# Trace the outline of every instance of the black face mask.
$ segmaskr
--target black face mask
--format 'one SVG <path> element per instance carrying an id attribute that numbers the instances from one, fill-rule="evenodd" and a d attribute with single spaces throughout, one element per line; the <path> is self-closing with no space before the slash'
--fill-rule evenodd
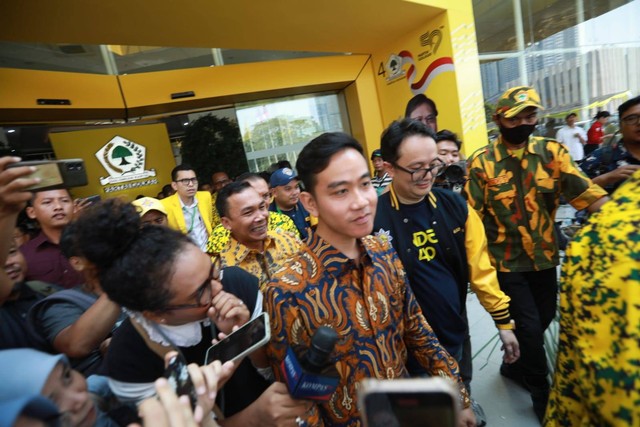
<path id="1" fill-rule="evenodd" d="M 501 125 L 499 127 L 503 138 L 508 142 L 514 145 L 518 145 L 524 142 L 526 142 L 535 129 L 535 125 L 533 124 L 530 125 L 524 124 L 511 128 L 506 128 Z"/>

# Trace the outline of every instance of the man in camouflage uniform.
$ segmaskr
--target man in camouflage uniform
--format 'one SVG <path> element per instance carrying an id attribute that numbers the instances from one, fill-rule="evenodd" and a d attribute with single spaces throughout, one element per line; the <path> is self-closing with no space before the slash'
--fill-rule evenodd
<path id="1" fill-rule="evenodd" d="M 501 365 L 501 374 L 519 383 L 531 393 L 534 410 L 539 419 L 543 417 L 549 393 L 548 372 L 542 335 L 555 315 L 557 294 L 556 266 L 559 262 L 557 239 L 554 229 L 554 218 L 562 194 L 575 209 L 598 210 L 607 199 L 605 190 L 595 184 L 576 166 L 565 146 L 555 141 L 531 136 L 537 122 L 537 111 L 542 108 L 538 94 L 530 87 L 521 86 L 507 90 L 498 101 L 494 120 L 501 132 L 498 139 L 473 154 L 469 160 L 469 180 L 465 188 L 470 205 L 478 211 L 484 223 L 492 261 L 496 268 L 501 289 L 511 298 L 510 311 L 516 325 L 516 336 L 520 344 L 521 358 L 513 365 Z"/>
<path id="2" fill-rule="evenodd" d="M 612 200 L 582 228 L 571 244 L 563 270 L 560 304 L 560 334 L 557 364 L 544 426 L 640 426 L 640 372 L 640 274 L 640 171 L 638 171 L 612 195 Z"/>

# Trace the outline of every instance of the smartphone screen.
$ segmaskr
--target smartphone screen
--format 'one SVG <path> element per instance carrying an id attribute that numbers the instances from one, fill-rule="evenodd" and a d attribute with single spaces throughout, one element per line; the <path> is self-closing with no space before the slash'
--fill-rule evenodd
<path id="1" fill-rule="evenodd" d="M 177 396 L 187 395 L 189 398 L 193 410 L 197 403 L 197 395 L 188 371 L 186 362 L 181 354 L 177 354 L 170 362 L 165 370 L 165 377 Z"/>
<path id="2" fill-rule="evenodd" d="M 365 409 L 369 427 L 455 427 L 455 407 L 451 394 L 439 391 L 415 392 L 410 391 L 406 392 L 371 392 L 364 399 Z"/>
<path id="3" fill-rule="evenodd" d="M 215 360 L 219 360 L 223 363 L 230 360 L 235 360 L 249 354 L 257 349 L 267 343 L 270 337 L 270 331 L 268 319 L 268 315 L 263 312 L 256 318 L 248 322 L 240 328 L 209 348 L 206 354 L 205 364 L 209 364 Z"/>

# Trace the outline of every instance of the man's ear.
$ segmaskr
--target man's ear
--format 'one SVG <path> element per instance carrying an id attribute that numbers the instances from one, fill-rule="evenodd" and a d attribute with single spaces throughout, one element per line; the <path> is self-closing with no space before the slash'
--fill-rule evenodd
<path id="1" fill-rule="evenodd" d="M 173 181 L 172 180 L 171 185 L 172 188 L 176 193 L 178 189 L 177 183 Z"/>
<path id="2" fill-rule="evenodd" d="M 317 218 L 318 216 L 318 211 L 317 204 L 314 197 L 311 193 L 306 191 L 302 191 L 299 196 L 300 200 L 305 208 L 309 213 Z"/>
<path id="3" fill-rule="evenodd" d="M 230 231 L 231 229 L 231 222 L 229 218 L 225 216 L 224 216 L 222 217 L 221 218 L 221 223 L 224 228 Z"/>
<path id="4" fill-rule="evenodd" d="M 383 166 L 385 171 L 390 177 L 394 177 L 395 170 L 394 170 L 393 166 L 390 162 L 384 161 Z"/>
<path id="5" fill-rule="evenodd" d="M 26 208 L 26 212 L 27 216 L 31 219 L 37 219 L 36 216 L 34 207 L 30 206 L 29 206 L 27 207 Z"/>
<path id="6" fill-rule="evenodd" d="M 75 256 L 71 256 L 68 260 L 71 265 L 74 269 L 76 271 L 81 272 L 86 268 L 86 264 L 82 258 Z"/>
<path id="7" fill-rule="evenodd" d="M 156 323 L 162 324 L 165 323 L 164 315 L 160 312 L 145 310 L 146 311 L 142 311 L 142 315 L 147 319 L 152 321 Z"/>
<path id="8" fill-rule="evenodd" d="M 500 125 L 499 115 L 498 114 L 494 114 L 493 113 L 492 118 L 495 124 L 496 123 L 499 127 Z"/>

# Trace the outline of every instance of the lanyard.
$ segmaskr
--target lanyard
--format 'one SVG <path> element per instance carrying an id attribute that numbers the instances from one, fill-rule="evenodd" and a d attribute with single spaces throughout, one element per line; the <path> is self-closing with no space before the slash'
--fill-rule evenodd
<path id="1" fill-rule="evenodd" d="M 191 230 L 192 232 L 194 226 L 194 222 L 195 214 L 197 210 L 197 205 L 192 208 L 187 207 L 187 209 L 191 209 L 191 218 L 189 230 L 188 229 L 187 234 L 191 233 Z"/>

